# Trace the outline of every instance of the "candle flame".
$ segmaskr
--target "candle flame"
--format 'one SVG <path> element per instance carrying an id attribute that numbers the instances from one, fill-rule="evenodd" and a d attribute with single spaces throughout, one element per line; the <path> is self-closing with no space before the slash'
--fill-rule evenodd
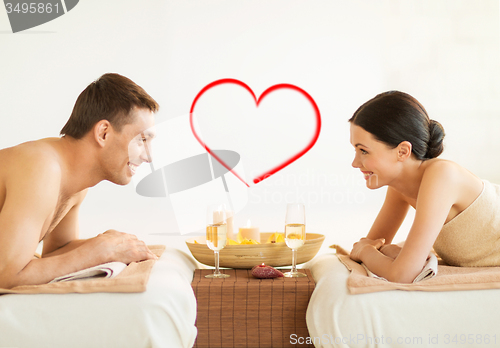
<path id="1" fill-rule="evenodd" d="M 251 227 L 251 222 L 249 218 L 247 221 L 246 227 Z"/>

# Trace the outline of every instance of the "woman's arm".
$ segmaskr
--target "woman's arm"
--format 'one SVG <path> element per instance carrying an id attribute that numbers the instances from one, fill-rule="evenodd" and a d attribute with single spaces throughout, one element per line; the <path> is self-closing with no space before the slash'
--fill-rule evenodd
<path id="1" fill-rule="evenodd" d="M 382 254 L 372 243 L 357 243 L 353 249 L 353 253 L 357 254 L 359 259 L 374 273 L 394 282 L 410 283 L 421 272 L 432 246 L 444 224 L 451 208 L 457 200 L 460 190 L 454 167 L 446 162 L 437 162 L 427 168 L 423 176 L 418 193 L 415 218 L 407 239 L 400 253 L 394 260 Z"/>
<path id="2" fill-rule="evenodd" d="M 373 240 L 384 238 L 386 244 L 390 244 L 406 216 L 410 206 L 407 201 L 404 200 L 401 194 L 394 190 L 393 188 L 389 187 L 387 191 L 385 201 L 366 238 Z"/>
<path id="3" fill-rule="evenodd" d="M 402 248 L 401 246 L 393 244 L 385 244 L 378 250 L 383 254 L 393 259 L 394 259 L 398 256 Z"/>

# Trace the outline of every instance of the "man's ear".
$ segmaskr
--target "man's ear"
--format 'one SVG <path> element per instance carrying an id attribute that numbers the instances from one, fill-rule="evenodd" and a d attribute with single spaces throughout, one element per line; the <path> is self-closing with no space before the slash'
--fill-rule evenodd
<path id="1" fill-rule="evenodd" d="M 109 121 L 105 120 L 101 120 L 95 124 L 93 128 L 93 133 L 95 141 L 100 145 L 98 146 L 104 147 L 108 138 L 109 138 L 109 134 L 111 130 L 111 125 Z"/>
<path id="2" fill-rule="evenodd" d="M 403 141 L 398 145 L 397 150 L 398 157 L 398 161 L 404 161 L 411 156 L 412 150 L 412 145 L 411 143 L 407 141 Z"/>

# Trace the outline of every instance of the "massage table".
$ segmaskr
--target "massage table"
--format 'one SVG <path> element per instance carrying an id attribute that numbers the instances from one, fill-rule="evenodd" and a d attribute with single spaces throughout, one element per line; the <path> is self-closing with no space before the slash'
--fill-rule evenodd
<path id="1" fill-rule="evenodd" d="M 192 348 L 197 334 L 195 325 L 196 313 L 196 300 L 190 284 L 197 265 L 193 259 L 177 249 L 167 248 L 152 269 L 146 291 L 141 293 L 37 294 L 16 294 L 0 295 L 0 347 L 33 348 L 55 348 L 59 347 L 86 348 L 104 347 L 137 348 L 145 347 Z"/>
<path id="2" fill-rule="evenodd" d="M 303 267 L 310 269 L 316 284 L 307 309 L 306 320 L 311 340 L 315 339 L 315 347 L 462 347 L 500 347 L 500 289 L 433 292 L 395 290 L 362 294 L 350 294 L 346 282 L 350 273 L 334 254 L 325 254 L 317 256 Z"/>

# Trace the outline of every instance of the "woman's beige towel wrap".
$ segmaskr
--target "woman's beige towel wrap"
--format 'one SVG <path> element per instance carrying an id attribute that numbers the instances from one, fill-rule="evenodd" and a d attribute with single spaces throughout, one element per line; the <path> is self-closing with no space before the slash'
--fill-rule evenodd
<path id="1" fill-rule="evenodd" d="M 500 186 L 483 180 L 484 185 L 482 193 L 479 196 L 470 206 L 450 221 L 444 225 L 434 244 L 434 249 L 437 253 L 448 265 L 457 266 L 473 267 L 500 266 Z"/>

